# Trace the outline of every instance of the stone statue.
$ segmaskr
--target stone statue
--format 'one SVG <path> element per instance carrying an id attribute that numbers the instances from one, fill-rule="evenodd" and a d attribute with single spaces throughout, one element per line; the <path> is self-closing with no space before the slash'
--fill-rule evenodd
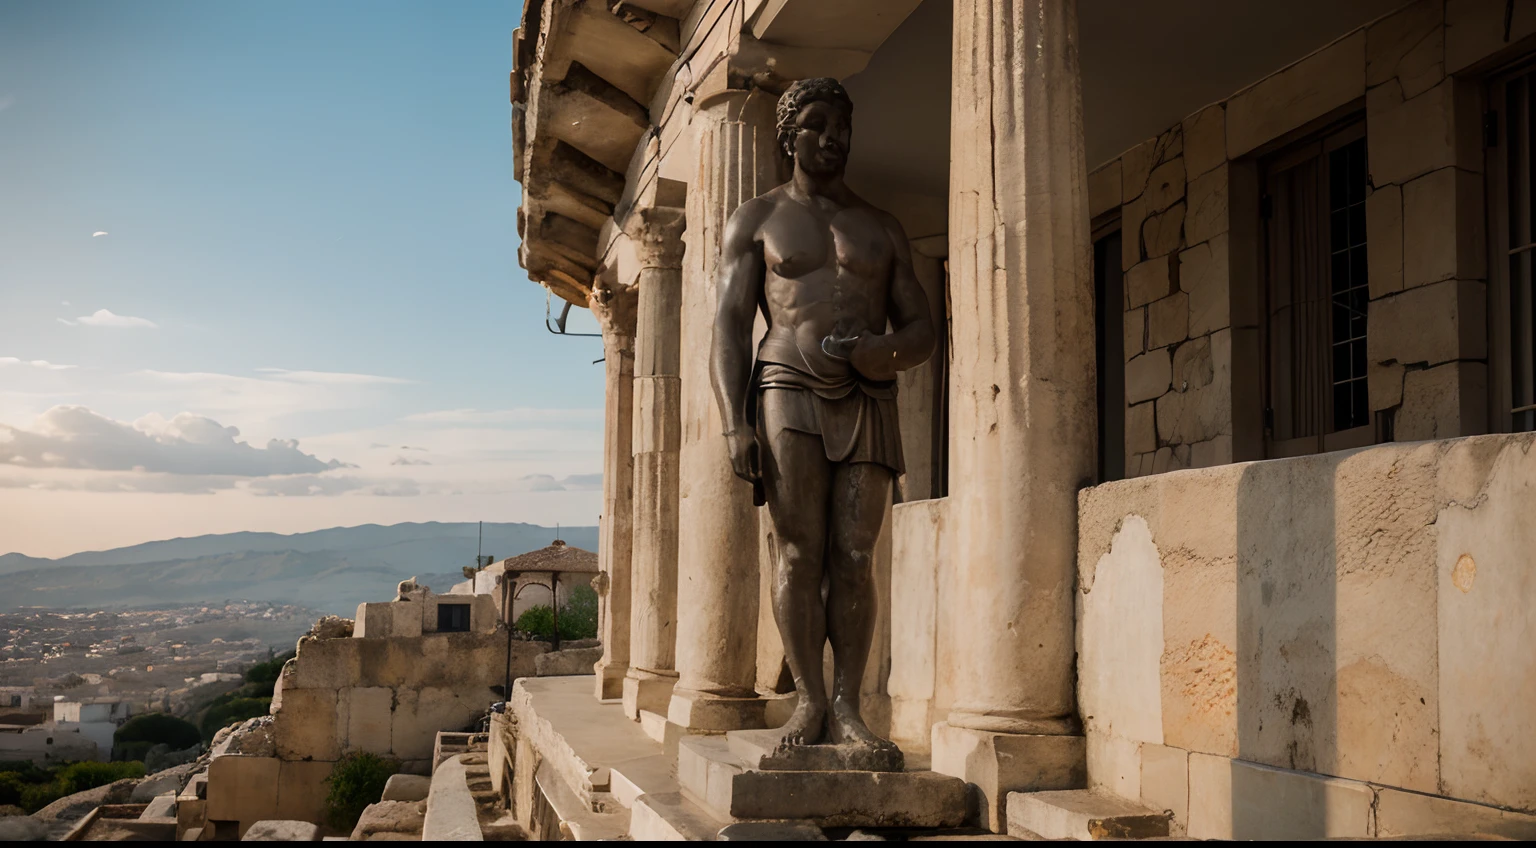
<path id="1" fill-rule="evenodd" d="M 852 102 L 838 81 L 821 77 L 793 83 L 777 104 L 777 140 L 794 165 L 791 181 L 745 203 L 731 215 L 723 234 L 718 307 L 711 354 L 711 372 L 734 472 L 757 488 L 759 505 L 765 499 L 778 537 L 773 609 L 800 700 L 777 743 L 779 753 L 828 742 L 843 750 L 846 767 L 899 771 L 902 753 L 867 727 L 860 714 L 860 686 L 872 641 L 877 609 L 871 561 L 895 477 L 904 472 L 896 403 L 896 373 L 926 361 L 936 343 L 926 294 L 913 273 L 909 241 L 897 220 L 857 196 L 843 183 L 851 132 Z M 830 702 L 823 681 L 823 646 L 830 638 L 835 664 Z M 769 329 L 753 356 L 750 348 L 757 308 L 762 307 Z"/>

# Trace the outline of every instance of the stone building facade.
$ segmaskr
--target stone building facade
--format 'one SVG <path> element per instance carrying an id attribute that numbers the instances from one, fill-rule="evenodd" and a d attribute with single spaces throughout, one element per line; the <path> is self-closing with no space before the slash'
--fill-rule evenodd
<path id="1" fill-rule="evenodd" d="M 901 418 L 907 470 L 876 556 L 882 618 L 864 687 L 866 719 L 913 755 L 975 787 L 981 827 L 1029 829 L 1044 790 L 1084 789 L 1166 814 L 1172 831 L 1201 837 L 1536 833 L 1530 633 L 1536 576 L 1526 556 L 1536 502 L 1531 159 L 1536 7 L 1517 0 L 1372 0 L 1234 4 L 1212 0 L 622 0 L 529 0 L 514 40 L 512 132 L 523 268 L 555 296 L 592 310 L 603 327 L 607 385 L 602 566 L 604 651 L 589 702 L 636 725 L 666 759 L 687 738 L 773 724 L 786 714 L 782 654 L 764 590 L 775 541 L 729 466 L 707 374 L 721 227 L 735 207 L 785 179 L 773 141 L 775 99 L 796 78 L 836 76 L 856 102 L 849 186 L 902 221 L 941 330 L 940 356 L 901 378 Z M 543 690 L 516 698 L 522 737 L 505 721 L 501 761 L 532 825 L 554 809 L 570 831 L 697 835 L 678 821 L 724 821 L 685 784 L 601 783 L 580 768 L 518 771 L 578 749 L 584 763 L 609 769 L 601 743 L 562 736 L 539 705 L 572 703 Z"/>

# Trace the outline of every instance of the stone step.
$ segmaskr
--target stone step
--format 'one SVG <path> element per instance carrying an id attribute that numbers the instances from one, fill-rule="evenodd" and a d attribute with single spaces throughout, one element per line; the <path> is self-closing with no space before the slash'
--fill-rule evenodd
<path id="1" fill-rule="evenodd" d="M 613 798 L 624 807 L 633 808 L 635 801 L 643 794 L 676 792 L 678 788 L 676 776 L 676 758 L 659 754 L 638 758 L 613 765 L 610 770 L 609 790 Z"/>
<path id="2" fill-rule="evenodd" d="M 667 717 L 648 710 L 639 710 L 639 723 L 646 736 L 662 746 L 665 754 L 675 757 L 677 749 L 678 741 L 685 734 L 685 730 L 678 725 L 670 722 Z"/>
<path id="3" fill-rule="evenodd" d="M 577 795 L 548 760 L 538 766 L 534 777 L 536 786 L 543 795 L 556 815 L 570 832 L 572 841 L 590 841 L 622 839 L 629 829 L 631 812 L 616 804 L 601 805 L 602 812 L 595 811 L 593 803 Z M 546 834 L 546 838 L 553 838 L 552 834 Z"/>
<path id="4" fill-rule="evenodd" d="M 1169 836 L 1169 819 L 1165 813 L 1154 811 L 1120 797 L 1091 790 L 1064 790 L 1026 793 L 1020 792 L 1009 793 L 1007 803 L 1008 834 L 1021 838 L 1094 840 L 1109 839 L 1140 839 Z"/>
<path id="5" fill-rule="evenodd" d="M 680 792 L 644 794 L 637 799 L 631 811 L 629 837 L 634 841 L 712 841 L 727 824 Z"/>
<path id="6" fill-rule="evenodd" d="M 960 779 L 925 771 L 885 772 L 857 771 L 754 771 L 731 751 L 728 739 L 717 736 L 687 736 L 679 741 L 678 778 L 684 791 L 717 819 L 805 819 L 824 827 L 953 827 L 964 823 L 967 806 L 967 785 Z"/>

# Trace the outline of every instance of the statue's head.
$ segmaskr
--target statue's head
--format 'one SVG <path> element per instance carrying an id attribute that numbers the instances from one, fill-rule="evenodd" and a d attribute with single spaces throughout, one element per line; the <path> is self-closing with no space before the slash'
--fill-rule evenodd
<path id="1" fill-rule="evenodd" d="M 840 174 L 846 166 L 851 133 L 852 100 L 839 82 L 831 78 L 812 78 L 794 82 L 780 98 L 777 108 L 777 139 L 781 149 L 799 168 L 809 174 L 820 176 Z"/>

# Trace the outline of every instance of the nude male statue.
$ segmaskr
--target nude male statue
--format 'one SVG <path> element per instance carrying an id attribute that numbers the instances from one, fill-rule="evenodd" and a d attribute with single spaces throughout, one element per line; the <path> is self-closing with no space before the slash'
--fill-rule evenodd
<path id="1" fill-rule="evenodd" d="M 794 167 L 791 181 L 741 205 L 731 216 L 723 234 L 718 307 L 711 354 L 712 379 L 735 474 L 763 490 L 777 536 L 778 560 L 773 582 L 773 609 L 800 700 L 784 729 L 778 750 L 825 743 L 864 748 L 887 768 L 901 769 L 900 751 L 868 729 L 860 714 L 859 689 L 872 641 L 876 612 L 871 559 L 895 477 L 903 472 L 895 393 L 895 375 L 928 359 L 935 342 L 926 295 L 914 274 L 908 240 L 896 219 L 856 196 L 843 183 L 851 132 L 852 100 L 834 79 L 799 80 L 782 96 L 777 109 L 777 142 Z M 823 679 L 822 651 L 829 638 L 834 656 L 833 692 L 829 703 Z M 751 343 L 755 314 L 760 306 L 770 328 L 752 358 Z"/>

